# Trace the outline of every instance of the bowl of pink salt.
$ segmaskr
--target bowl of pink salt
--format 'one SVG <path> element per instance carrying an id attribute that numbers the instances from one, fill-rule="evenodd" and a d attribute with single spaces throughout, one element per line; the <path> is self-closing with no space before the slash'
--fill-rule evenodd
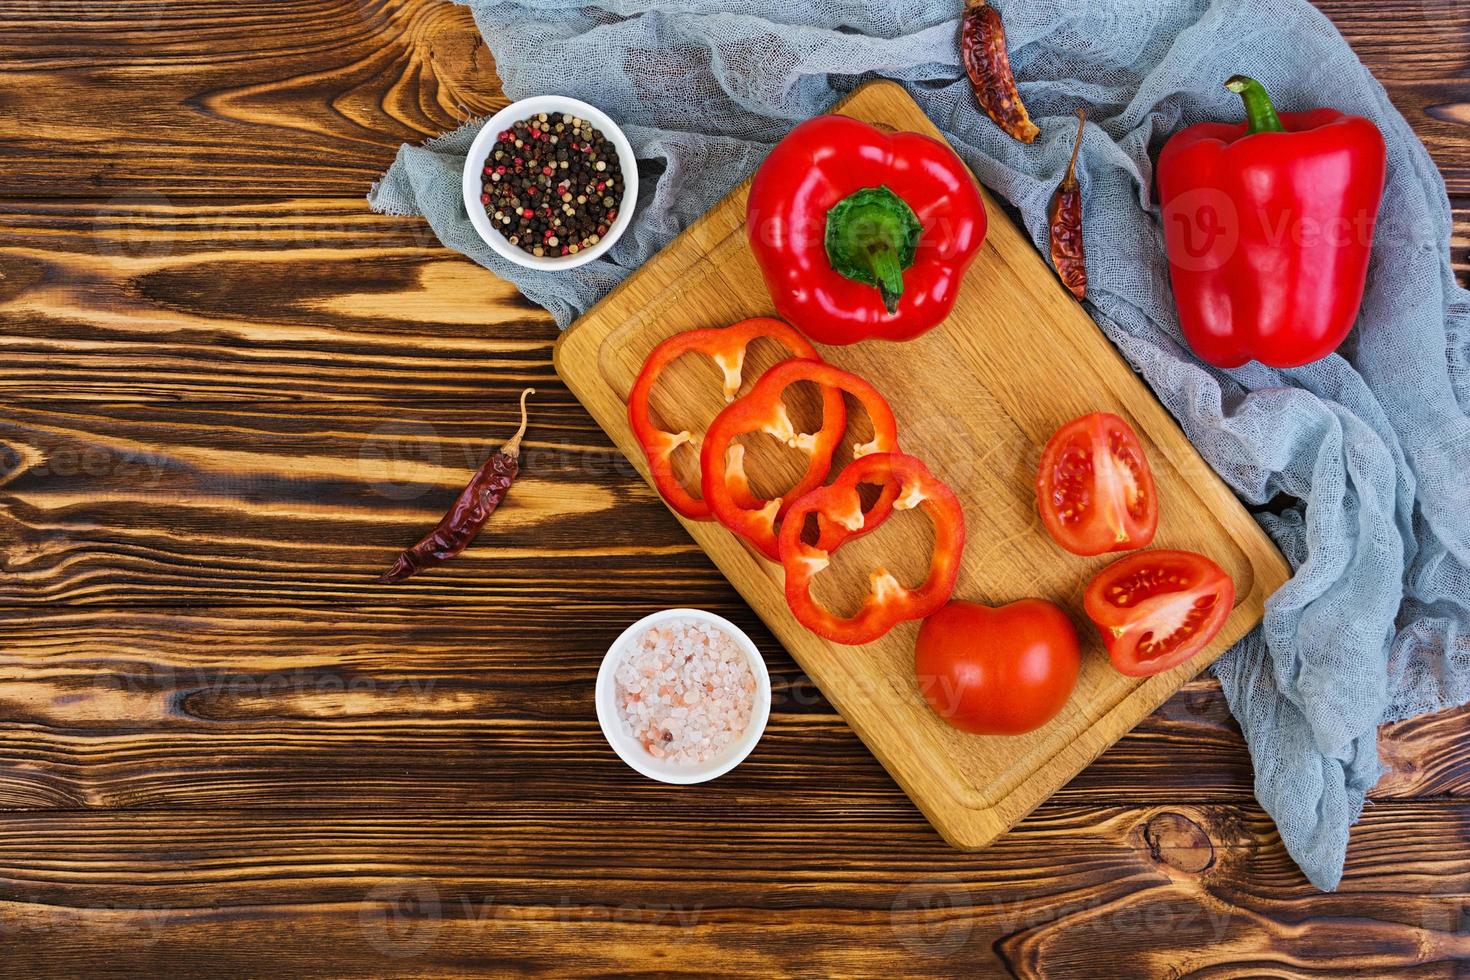
<path id="1" fill-rule="evenodd" d="M 693 784 L 716 778 L 738 765 L 752 751 L 767 724 L 771 699 L 769 675 L 759 651 L 744 632 L 722 617 L 700 610 L 671 608 L 636 621 L 612 644 L 599 671 L 596 689 L 596 709 L 603 732 L 617 755 L 638 773 L 666 783 Z"/>

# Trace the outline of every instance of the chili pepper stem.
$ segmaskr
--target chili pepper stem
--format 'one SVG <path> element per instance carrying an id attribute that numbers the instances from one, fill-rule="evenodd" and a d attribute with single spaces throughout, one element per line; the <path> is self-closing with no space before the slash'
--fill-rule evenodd
<path id="1" fill-rule="evenodd" d="M 1059 189 L 1066 191 L 1074 190 L 1079 186 L 1076 176 L 1076 167 L 1085 125 L 1085 109 L 1078 109 L 1077 114 L 1079 121 L 1073 149 L 1062 181 Z"/>
<path id="2" fill-rule="evenodd" d="M 1246 136 L 1264 132 L 1284 132 L 1285 128 L 1276 112 L 1266 89 L 1259 81 L 1244 75 L 1235 75 L 1225 82 L 1224 87 L 1242 97 L 1247 119 Z"/>
<path id="3" fill-rule="evenodd" d="M 535 393 L 534 388 L 527 388 L 522 391 L 520 398 L 521 421 L 518 430 L 502 447 L 500 452 L 513 458 L 518 458 L 520 445 L 527 428 L 528 421 L 527 410 L 527 397 Z"/>

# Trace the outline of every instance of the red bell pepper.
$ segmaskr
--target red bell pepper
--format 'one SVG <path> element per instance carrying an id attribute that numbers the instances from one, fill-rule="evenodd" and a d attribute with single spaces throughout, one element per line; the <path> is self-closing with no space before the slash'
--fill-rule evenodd
<path id="1" fill-rule="evenodd" d="M 1247 120 L 1242 123 L 1202 123 L 1183 130 L 1168 141 L 1159 155 L 1157 175 L 1166 247 L 1183 334 L 1200 358 L 1219 367 L 1236 367 L 1253 358 L 1273 367 L 1297 367 L 1328 355 L 1342 342 L 1357 316 L 1363 294 L 1374 227 L 1385 180 L 1385 146 L 1381 133 L 1369 120 L 1325 108 L 1277 115 L 1264 88 L 1253 79 L 1236 75 L 1225 84 L 1244 99 Z"/>
<path id="2" fill-rule="evenodd" d="M 798 621 L 817 634 L 840 643 L 854 645 L 870 642 L 887 633 L 896 623 L 928 617 L 948 602 L 957 580 L 965 538 L 964 512 L 955 494 L 914 457 L 893 453 L 868 454 L 845 468 L 835 483 L 815 490 L 794 502 L 781 528 L 779 546 L 788 604 Z M 872 526 L 863 516 L 857 487 L 864 482 L 898 487 L 894 510 L 923 507 L 934 524 L 934 539 L 930 570 L 921 586 L 909 590 L 883 567 L 871 571 L 871 589 L 858 612 L 848 618 L 838 618 L 811 596 L 811 580 L 830 563 L 830 554 L 856 534 Z M 809 514 L 823 515 L 828 526 L 841 529 L 813 546 L 802 541 L 803 530 Z"/>
<path id="3" fill-rule="evenodd" d="M 821 385 L 824 391 L 844 391 L 854 396 L 865 408 L 875 433 L 869 442 L 854 446 L 854 457 L 897 451 L 897 424 L 885 398 L 868 381 L 817 360 L 791 360 L 775 365 L 759 379 L 749 393 L 727 406 L 710 424 L 701 451 L 702 492 L 716 520 L 749 541 L 771 561 L 779 560 L 776 526 L 792 502 L 821 484 L 845 429 L 841 425 L 835 431 L 826 425 L 816 434 L 797 434 L 781 397 L 790 385 L 807 380 Z M 812 467 L 786 494 L 753 507 L 736 499 L 739 491 L 749 495 L 743 461 L 744 447 L 733 441 L 741 435 L 762 430 L 788 445 L 810 452 L 812 460 L 824 460 L 826 465 L 818 474 Z M 897 489 L 885 486 L 869 514 L 874 526 L 889 514 Z"/>
<path id="4" fill-rule="evenodd" d="M 723 373 L 725 401 L 732 401 L 742 383 L 744 358 L 750 343 L 763 337 L 777 341 L 798 358 L 818 358 L 817 352 L 807 340 L 785 322 L 772 318 L 751 318 L 724 328 L 685 331 L 663 341 L 649 354 L 631 389 L 628 404 L 630 425 L 647 458 L 652 482 L 671 508 L 688 519 L 711 520 L 709 504 L 691 494 L 680 482 L 672 466 L 675 449 L 688 442 L 697 452 L 703 436 L 686 430 L 674 434 L 662 429 L 652 421 L 649 403 L 651 392 L 666 367 L 687 353 L 705 353 Z M 828 389 L 823 394 L 823 431 L 830 430 L 832 440 L 839 439 L 846 426 L 846 413 L 840 392 Z M 826 476 L 831 453 L 812 455 L 808 476 L 814 486 Z M 730 490 L 733 498 L 745 507 L 760 506 L 743 482 Z"/>
<path id="5" fill-rule="evenodd" d="M 778 313 L 817 342 L 841 345 L 872 338 L 907 341 L 938 324 L 953 308 L 962 276 L 982 245 L 987 225 L 986 211 L 972 175 L 947 144 L 913 132 L 884 133 L 858 120 L 829 114 L 800 123 L 773 150 L 754 176 L 748 199 L 747 232 Z"/>

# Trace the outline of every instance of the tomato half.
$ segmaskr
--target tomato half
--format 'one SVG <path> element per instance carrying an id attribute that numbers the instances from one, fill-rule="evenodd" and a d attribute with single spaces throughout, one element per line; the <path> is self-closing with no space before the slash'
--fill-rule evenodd
<path id="1" fill-rule="evenodd" d="M 1111 413 L 1094 413 L 1070 421 L 1057 430 L 1044 447 L 1037 479 L 1038 511 L 1049 534 L 1064 550 L 1087 556 L 1146 547 L 1152 540 L 1158 524 L 1158 505 L 1154 479 L 1138 437 L 1123 419 Z"/>
<path id="2" fill-rule="evenodd" d="M 1150 550 L 1122 558 L 1102 570 L 1088 583 L 1083 604 L 1087 614 L 1098 627 L 1116 670 L 1131 676 L 1147 676 L 1163 672 L 1188 660 L 1205 648 L 1220 630 L 1233 607 L 1235 594 L 1233 581 L 1216 563 L 1201 555 L 1188 551 Z"/>
<path id="3" fill-rule="evenodd" d="M 1080 670 L 1080 653 L 1075 630 L 1063 610 L 1043 599 L 1026 599 L 998 608 L 954 600 L 925 620 L 919 632 L 916 651 L 916 671 L 922 693 L 935 712 L 956 728 L 978 734 L 1018 734 L 1033 730 L 1054 717 L 1068 701 Z"/>

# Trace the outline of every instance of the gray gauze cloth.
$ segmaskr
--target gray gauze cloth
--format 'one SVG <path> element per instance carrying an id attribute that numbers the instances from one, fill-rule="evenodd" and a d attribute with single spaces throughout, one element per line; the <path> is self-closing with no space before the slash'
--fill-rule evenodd
<path id="1" fill-rule="evenodd" d="M 596 104 L 624 126 L 640 160 L 641 190 L 635 222 L 605 259 L 557 276 L 528 271 L 500 259 L 476 237 L 460 198 L 462 157 L 478 127 L 473 123 L 421 147 L 406 146 L 368 199 L 379 212 L 423 215 L 443 242 L 512 282 L 565 326 L 744 178 L 793 123 L 821 113 L 861 81 L 882 76 L 900 81 L 985 184 L 1016 207 L 1036 245 L 1045 250 L 1047 202 L 1065 167 L 1079 106 L 1090 112 L 1081 154 L 1091 315 L 1176 418 L 1214 469 L 1251 505 L 1289 497 L 1289 507 L 1258 516 L 1296 571 L 1268 603 L 1264 622 L 1214 667 L 1250 747 L 1258 799 L 1275 820 L 1287 849 L 1316 886 L 1333 890 L 1342 875 L 1349 828 L 1381 773 L 1376 726 L 1470 700 L 1470 295 L 1454 281 L 1449 253 L 1451 215 L 1442 179 L 1413 132 L 1328 20 L 1302 0 L 1095 0 L 999 0 L 1023 99 L 1042 132 L 1030 147 L 1008 138 L 977 109 L 959 60 L 959 0 L 735 0 L 680 4 L 625 0 L 495 3 L 473 0 L 470 5 L 511 97 L 557 92 Z M 1161 242 L 1151 163 L 1165 138 L 1196 121 L 1241 119 L 1241 103 L 1221 83 L 1236 72 L 1263 80 L 1282 111 L 1328 106 L 1371 118 L 1388 141 L 1388 173 L 1365 298 L 1357 328 L 1338 353 L 1303 368 L 1277 371 L 1255 363 L 1227 372 L 1201 363 L 1182 342 Z"/>

